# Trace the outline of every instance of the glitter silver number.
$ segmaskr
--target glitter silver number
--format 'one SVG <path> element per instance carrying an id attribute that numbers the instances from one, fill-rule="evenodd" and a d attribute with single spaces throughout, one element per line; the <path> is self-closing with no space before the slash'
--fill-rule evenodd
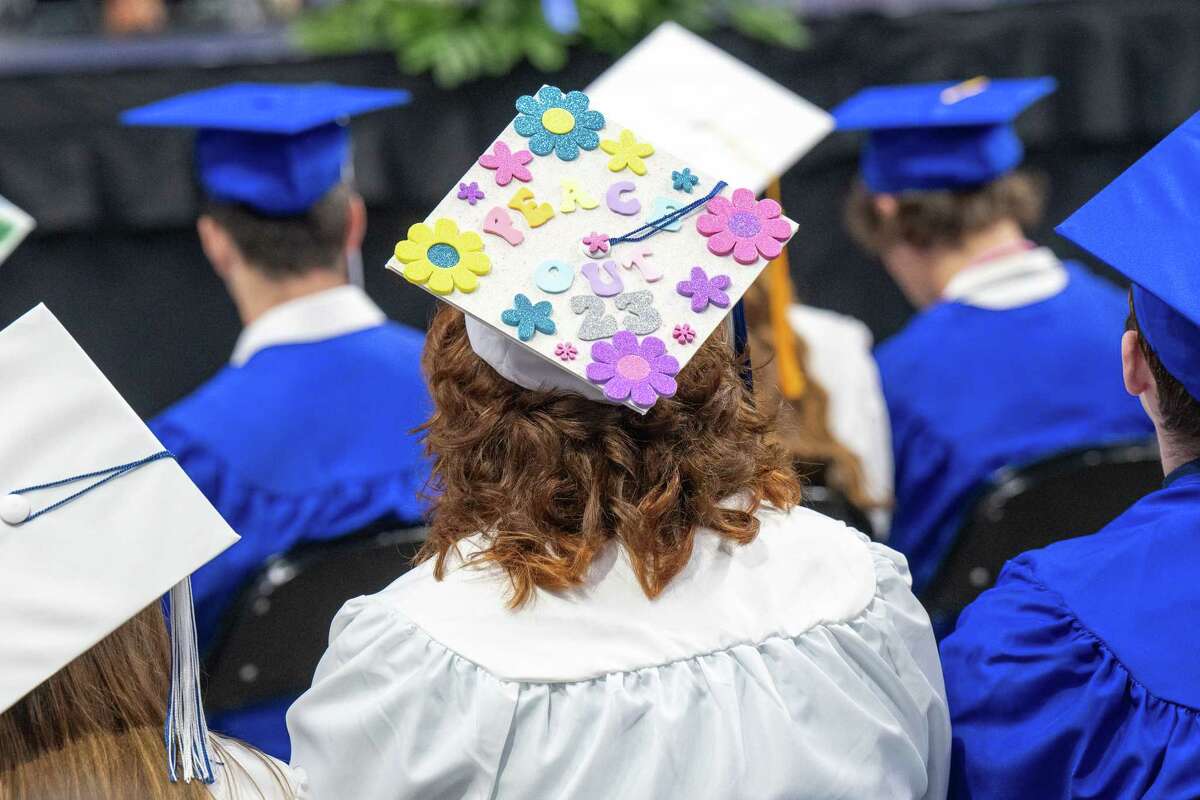
<path id="1" fill-rule="evenodd" d="M 580 326 L 578 335 L 581 340 L 592 341 L 612 337 L 617 329 L 617 322 L 613 316 L 604 314 L 605 308 L 604 301 L 592 295 L 577 295 L 572 297 L 570 305 L 573 312 L 577 314 L 586 314 Z"/>
<path id="2" fill-rule="evenodd" d="M 653 306 L 653 296 L 650 290 L 639 290 L 618 295 L 614 300 L 616 307 L 620 310 L 628 312 L 621 322 L 621 327 L 639 335 L 647 335 L 657 330 L 661 324 L 661 316 Z"/>

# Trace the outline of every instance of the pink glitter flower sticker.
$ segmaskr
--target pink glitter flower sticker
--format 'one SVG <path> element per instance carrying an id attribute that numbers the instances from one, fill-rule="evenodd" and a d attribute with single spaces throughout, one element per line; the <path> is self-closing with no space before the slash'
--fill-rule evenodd
<path id="1" fill-rule="evenodd" d="M 775 201 L 768 198 L 757 202 L 751 189 L 739 188 L 732 193 L 732 200 L 718 195 L 708 202 L 706 209 L 709 213 L 701 215 L 696 222 L 698 232 L 709 238 L 707 248 L 713 254 L 723 256 L 732 253 L 735 260 L 742 264 L 754 264 L 760 255 L 768 260 L 778 257 L 791 233 L 790 225 L 780 217 L 782 207 Z"/>
<path id="2" fill-rule="evenodd" d="M 576 347 L 571 342 L 559 342 L 555 348 L 555 356 L 564 361 L 573 361 L 577 356 L 578 352 Z"/>
<path id="3" fill-rule="evenodd" d="M 507 186 L 515 178 L 526 183 L 532 180 L 531 172 L 525 165 L 532 161 L 533 157 L 529 151 L 524 149 L 513 152 L 503 141 L 497 140 L 493 146 L 492 152 L 479 157 L 479 165 L 496 172 L 495 177 L 496 183 L 500 186 Z"/>
<path id="4" fill-rule="evenodd" d="M 652 407 L 660 396 L 672 397 L 678 389 L 674 377 L 680 369 L 678 361 L 665 353 L 666 346 L 660 338 L 646 335 L 640 344 L 635 334 L 627 330 L 620 330 L 613 336 L 611 345 L 608 341 L 596 341 L 591 348 L 592 363 L 586 367 L 586 375 L 592 383 L 603 384 L 605 397 L 619 402 L 631 399 L 637 405 L 644 408 Z"/>
<path id="5" fill-rule="evenodd" d="M 674 325 L 673 333 L 673 337 L 679 344 L 684 345 L 689 344 L 695 339 L 696 333 L 694 329 L 686 323 Z"/>
<path id="6" fill-rule="evenodd" d="M 608 252 L 610 248 L 609 241 L 609 237 L 607 234 L 599 233 L 593 231 L 590 235 L 583 237 L 582 242 L 589 254 L 598 254 Z"/>

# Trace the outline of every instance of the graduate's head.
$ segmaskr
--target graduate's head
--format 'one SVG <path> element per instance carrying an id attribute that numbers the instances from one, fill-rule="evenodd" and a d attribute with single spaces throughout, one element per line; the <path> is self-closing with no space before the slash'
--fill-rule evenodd
<path id="1" fill-rule="evenodd" d="M 1200 273 L 1195 268 L 1196 255 L 1200 252 L 1200 201 L 1192 189 L 1200 175 L 1200 113 L 1190 118 L 1059 226 L 1057 231 L 1122 273 L 1131 281 L 1129 322 L 1122 343 L 1124 381 L 1129 392 L 1138 396 L 1157 429 L 1165 465 L 1200 455 L 1200 312 Z"/>
<path id="2" fill-rule="evenodd" d="M 1138 397 L 1162 437 L 1170 441 L 1175 447 L 1200 455 L 1200 404 L 1180 379 L 1170 372 L 1142 329 L 1137 316 L 1132 290 L 1130 296 L 1130 311 L 1127 319 L 1126 332 L 1122 340 L 1122 361 L 1124 382 L 1128 392 Z"/>
<path id="3" fill-rule="evenodd" d="M 167 755 L 163 741 L 164 701 L 169 687 L 170 654 L 169 641 L 161 608 L 156 601 L 57 672 L 0 715 L 0 800 L 85 796 L 160 799 L 209 797 L 208 790 L 202 782 L 169 783 L 163 766 Z"/>
<path id="4" fill-rule="evenodd" d="M 895 193 L 874 192 L 862 179 L 855 182 L 846 205 L 845 216 L 848 229 L 858 244 L 880 259 L 914 305 L 923 306 L 936 299 L 944 286 L 944 278 L 935 268 L 946 254 L 958 253 L 971 248 L 973 241 L 999 233 L 1028 231 L 1041 220 L 1046 195 L 1043 182 L 1027 172 L 1017 171 L 971 188 L 927 190 L 907 190 Z"/>
<path id="5" fill-rule="evenodd" d="M 942 274 L 964 259 L 952 256 L 972 246 L 972 240 L 1018 236 L 1041 217 L 1042 188 L 1029 177 L 1014 173 L 1023 160 L 1024 147 L 1014 128 L 1014 119 L 1029 106 L 1055 89 L 1053 78 L 993 80 L 981 77 L 959 83 L 947 82 L 865 88 L 833 111 L 839 130 L 866 132 L 861 157 L 861 176 L 850 197 L 847 210 L 848 229 L 865 248 L 880 257 L 909 299 L 919 307 L 935 301 L 951 275 Z"/>
<path id="6" fill-rule="evenodd" d="M 433 462 L 433 523 L 422 555 L 437 560 L 438 572 L 459 541 L 479 531 L 490 532 L 488 544 L 477 557 L 504 569 L 512 582 L 515 606 L 529 600 L 535 588 L 561 590 L 582 584 L 592 562 L 610 542 L 619 541 L 627 551 L 645 594 L 656 597 L 689 561 L 695 528 L 706 525 L 737 544 L 753 540 L 759 528 L 753 512 L 764 500 L 785 509 L 799 501 L 800 490 L 787 453 L 771 440 L 772 424 L 744 385 L 728 334 L 719 327 L 678 374 L 674 397 L 661 397 L 644 416 L 625 406 L 601 402 L 564 389 L 529 390 L 493 369 L 495 350 L 483 346 L 481 339 L 491 328 L 466 325 L 462 311 L 442 304 L 428 331 L 423 362 L 435 410 L 423 429 Z M 747 504 L 733 509 L 718 505 L 733 495 L 744 495 Z M 520 358 L 519 344 L 496 338 L 496 346 L 511 345 L 510 355 Z M 501 367 L 507 372 L 536 369 L 533 355 L 530 364 Z"/>
<path id="7" fill-rule="evenodd" d="M 268 215 L 245 203 L 209 199 L 197 224 L 198 233 L 205 253 L 216 271 L 227 283 L 235 281 L 238 270 L 250 270 L 269 281 L 279 282 L 304 277 L 315 271 L 344 275 L 347 255 L 360 247 L 366 229 L 366 212 L 362 199 L 348 183 L 342 181 L 303 212 L 280 216 Z"/>

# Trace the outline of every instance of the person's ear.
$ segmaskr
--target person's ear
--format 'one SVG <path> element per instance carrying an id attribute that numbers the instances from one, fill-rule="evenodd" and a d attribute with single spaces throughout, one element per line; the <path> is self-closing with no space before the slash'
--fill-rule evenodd
<path id="1" fill-rule="evenodd" d="M 1136 331 L 1127 331 L 1122 335 L 1121 350 L 1124 385 L 1128 393 L 1135 396 L 1147 395 L 1146 399 L 1152 402 L 1152 406 L 1157 407 L 1157 386 L 1145 355 L 1140 345 L 1140 334 Z"/>
<path id="2" fill-rule="evenodd" d="M 216 273 L 223 281 L 227 281 L 236 262 L 240 256 L 236 246 L 231 237 L 213 218 L 207 215 L 202 215 L 197 221 L 197 231 L 203 251 Z"/>
<path id="3" fill-rule="evenodd" d="M 894 194 L 874 194 L 872 197 L 873 206 L 878 217 L 883 220 L 892 220 L 898 215 L 898 201 Z"/>
<path id="4" fill-rule="evenodd" d="M 365 204 L 360 194 L 352 193 L 348 201 L 347 212 L 346 239 L 344 252 L 352 252 L 360 249 L 365 236 L 367 221 Z"/>

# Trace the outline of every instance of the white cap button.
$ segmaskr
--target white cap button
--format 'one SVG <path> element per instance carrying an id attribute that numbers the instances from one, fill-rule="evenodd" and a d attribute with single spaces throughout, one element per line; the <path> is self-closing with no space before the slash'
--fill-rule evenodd
<path id="1" fill-rule="evenodd" d="M 9 494 L 0 500 L 0 520 L 10 525 L 17 525 L 27 520 L 31 513 L 31 503 L 25 496 L 17 494 Z"/>

